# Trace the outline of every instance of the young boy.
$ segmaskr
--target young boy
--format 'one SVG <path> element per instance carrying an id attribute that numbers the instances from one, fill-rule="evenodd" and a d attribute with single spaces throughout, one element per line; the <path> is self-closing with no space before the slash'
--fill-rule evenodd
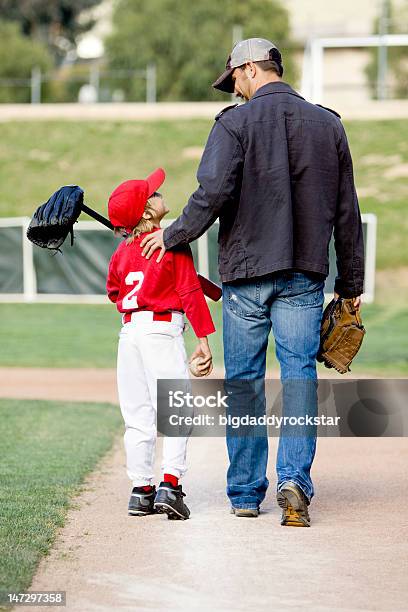
<path id="1" fill-rule="evenodd" d="M 153 470 L 156 440 L 157 379 L 189 379 L 188 365 L 183 336 L 185 312 L 199 341 L 192 358 L 199 356 L 201 360 L 200 370 L 207 376 L 212 368 L 212 359 L 207 336 L 216 331 L 195 270 L 190 249 L 167 251 L 159 264 L 154 257 L 148 260 L 141 255 L 140 241 L 145 234 L 159 229 L 161 220 L 169 211 L 157 190 L 164 181 L 165 173 L 159 167 L 146 180 L 127 180 L 114 190 L 109 199 L 108 212 L 116 233 L 126 236 L 111 258 L 106 286 L 109 299 L 116 304 L 122 315 L 123 326 L 119 336 L 117 378 L 120 405 L 125 424 L 124 438 L 127 462 L 127 473 L 133 484 L 128 510 L 131 515 L 145 515 L 161 512 L 167 513 L 168 518 L 184 520 L 189 518 L 190 512 L 183 500 L 184 495 L 179 480 L 186 471 L 186 437 L 165 437 L 163 443 L 162 481 L 157 491 L 153 483 Z"/>

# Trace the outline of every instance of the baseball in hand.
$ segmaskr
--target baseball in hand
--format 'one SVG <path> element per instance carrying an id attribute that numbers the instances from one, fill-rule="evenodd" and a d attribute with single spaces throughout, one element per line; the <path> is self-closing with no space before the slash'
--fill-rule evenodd
<path id="1" fill-rule="evenodd" d="M 209 372 L 209 368 L 208 368 L 204 370 L 200 370 L 199 367 L 202 363 L 202 358 L 198 357 L 194 358 L 191 362 L 190 360 L 189 366 L 190 372 L 196 377 L 202 377 L 208 374 Z"/>

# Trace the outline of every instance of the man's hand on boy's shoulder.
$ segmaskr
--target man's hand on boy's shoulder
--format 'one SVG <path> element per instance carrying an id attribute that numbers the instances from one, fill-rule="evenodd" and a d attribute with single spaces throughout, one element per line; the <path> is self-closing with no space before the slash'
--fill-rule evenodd
<path id="1" fill-rule="evenodd" d="M 142 248 L 142 255 L 149 259 L 156 249 L 160 249 L 160 253 L 157 258 L 155 262 L 159 263 L 163 257 L 166 250 L 163 239 L 163 229 L 160 229 L 144 237 L 140 243 L 140 247 Z"/>

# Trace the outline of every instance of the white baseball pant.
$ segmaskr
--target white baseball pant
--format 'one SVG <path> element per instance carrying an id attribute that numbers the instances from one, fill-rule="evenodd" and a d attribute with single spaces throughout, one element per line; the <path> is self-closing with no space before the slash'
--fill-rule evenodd
<path id="1" fill-rule="evenodd" d="M 131 321 L 123 325 L 119 335 L 117 367 L 117 381 L 120 406 L 125 425 L 124 440 L 127 464 L 127 473 L 134 486 L 144 486 L 152 484 L 157 434 L 156 418 L 157 414 L 157 379 L 189 379 L 188 361 L 183 339 L 184 318 L 182 313 L 172 313 L 172 321 L 154 321 L 152 311 L 132 312 Z M 163 444 L 162 472 L 171 474 L 179 478 L 186 472 L 186 455 L 187 437 L 164 437 Z"/>

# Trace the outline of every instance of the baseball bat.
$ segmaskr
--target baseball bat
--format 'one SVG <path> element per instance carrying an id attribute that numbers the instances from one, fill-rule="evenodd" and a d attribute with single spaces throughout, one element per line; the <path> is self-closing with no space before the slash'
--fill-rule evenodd
<path id="1" fill-rule="evenodd" d="M 81 205 L 81 210 L 87 214 L 92 217 L 106 227 L 111 230 L 115 229 L 114 228 L 110 221 L 91 208 L 84 204 Z"/>

